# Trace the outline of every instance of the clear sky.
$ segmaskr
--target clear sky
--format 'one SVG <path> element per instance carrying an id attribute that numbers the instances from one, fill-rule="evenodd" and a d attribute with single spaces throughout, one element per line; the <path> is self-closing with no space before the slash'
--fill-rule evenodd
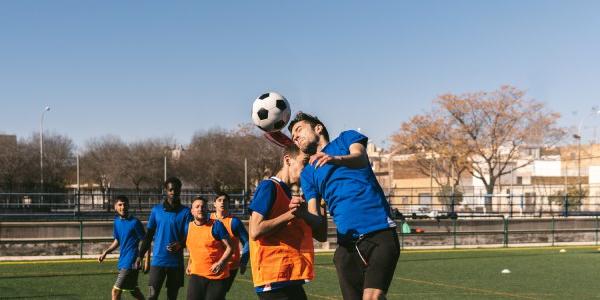
<path id="1" fill-rule="evenodd" d="M 217 1 L 15 1 L 0 1 L 0 132 L 28 136 L 39 129 L 40 116 L 45 105 L 52 106 L 44 121 L 44 129 L 70 136 L 81 147 L 90 138 L 110 134 L 133 140 L 149 137 L 174 136 L 180 143 L 187 144 L 194 132 L 217 127 L 229 129 L 250 121 L 251 102 L 262 93 L 272 89 L 288 97 L 294 111 L 301 110 L 319 115 L 334 135 L 347 128 L 359 128 L 380 145 L 413 115 L 430 109 L 432 99 L 445 92 L 459 93 L 495 89 L 504 84 L 511 84 L 528 91 L 528 96 L 547 103 L 551 109 L 562 113 L 561 125 L 576 126 L 600 100 L 600 1 Z M 600 124 L 600 116 L 585 119 L 583 135 L 589 138 Z"/>

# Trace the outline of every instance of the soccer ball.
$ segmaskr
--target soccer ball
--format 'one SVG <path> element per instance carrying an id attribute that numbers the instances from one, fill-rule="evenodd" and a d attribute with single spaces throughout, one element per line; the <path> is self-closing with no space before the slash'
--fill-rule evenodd
<path id="1" fill-rule="evenodd" d="M 285 127 L 290 119 L 291 113 L 289 102 L 280 94 L 273 92 L 268 92 L 258 97 L 254 102 L 252 108 L 252 114 L 251 116 L 254 124 L 264 131 L 268 132 L 279 131 Z"/>

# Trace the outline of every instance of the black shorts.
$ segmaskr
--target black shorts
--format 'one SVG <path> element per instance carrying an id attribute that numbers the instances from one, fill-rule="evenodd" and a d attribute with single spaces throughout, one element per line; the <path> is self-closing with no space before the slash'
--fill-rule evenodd
<path id="1" fill-rule="evenodd" d="M 260 300 L 308 300 L 302 284 L 295 284 L 270 291 L 257 293 Z"/>
<path id="2" fill-rule="evenodd" d="M 387 292 L 392 280 L 400 253 L 400 247 L 396 228 L 390 228 L 366 234 L 359 240 L 341 244 L 337 248 L 334 255 L 334 262 L 336 269 L 340 286 L 344 299 L 362 299 L 363 290 L 367 288 L 379 289 Z"/>
<path id="3" fill-rule="evenodd" d="M 209 279 L 204 277 L 192 274 L 189 278 L 187 292 L 187 300 L 225 300 L 225 296 L 227 292 L 226 285 L 226 279 L 217 280 L 213 279 Z"/>
<path id="4" fill-rule="evenodd" d="M 159 292 L 166 277 L 166 285 L 167 289 L 177 288 L 177 289 L 184 286 L 184 271 L 183 267 L 159 267 L 151 266 L 149 274 L 149 281 L 148 285 L 152 287 Z"/>
<path id="5" fill-rule="evenodd" d="M 113 287 L 118 290 L 127 291 L 132 291 L 138 288 L 138 278 L 139 270 L 131 269 L 120 269 L 115 283 Z"/>

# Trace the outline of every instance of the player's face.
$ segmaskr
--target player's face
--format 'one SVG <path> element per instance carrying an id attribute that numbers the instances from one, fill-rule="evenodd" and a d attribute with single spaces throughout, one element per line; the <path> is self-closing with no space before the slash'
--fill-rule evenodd
<path id="1" fill-rule="evenodd" d="M 307 155 L 303 153 L 299 153 L 295 158 L 290 158 L 289 161 L 290 164 L 289 169 L 289 176 L 290 184 L 295 184 L 299 183 L 300 177 L 300 175 L 305 165 L 308 161 L 308 155 Z"/>
<path id="2" fill-rule="evenodd" d="M 168 183 L 166 187 L 167 198 L 170 200 L 178 200 L 181 193 L 181 188 L 171 183 Z"/>
<path id="3" fill-rule="evenodd" d="M 115 210 L 119 216 L 123 217 L 127 216 L 128 212 L 128 208 L 129 206 L 127 202 L 119 201 L 117 201 L 114 206 Z"/>
<path id="4" fill-rule="evenodd" d="M 319 138 L 316 132 L 309 122 L 304 121 L 300 121 L 295 123 L 291 131 L 292 135 L 292 139 L 298 148 L 304 153 L 312 155 L 312 154 L 316 153 Z"/>
<path id="5" fill-rule="evenodd" d="M 226 198 L 223 194 L 222 196 L 217 197 L 214 202 L 215 209 L 218 211 L 222 211 L 226 210 Z"/>
<path id="6" fill-rule="evenodd" d="M 192 204 L 191 212 L 194 217 L 196 221 L 201 221 L 199 222 L 205 221 L 206 218 L 207 208 L 205 201 L 201 200 L 195 200 Z"/>

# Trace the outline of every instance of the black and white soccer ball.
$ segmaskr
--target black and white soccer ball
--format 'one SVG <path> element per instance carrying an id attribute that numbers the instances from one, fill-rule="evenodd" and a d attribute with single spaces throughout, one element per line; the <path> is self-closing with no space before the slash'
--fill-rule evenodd
<path id="1" fill-rule="evenodd" d="M 291 111 L 289 103 L 283 96 L 275 92 L 269 92 L 259 96 L 254 102 L 252 108 L 252 119 L 254 124 L 264 131 L 268 132 L 279 131 L 285 127 L 289 121 L 291 115 Z"/>

